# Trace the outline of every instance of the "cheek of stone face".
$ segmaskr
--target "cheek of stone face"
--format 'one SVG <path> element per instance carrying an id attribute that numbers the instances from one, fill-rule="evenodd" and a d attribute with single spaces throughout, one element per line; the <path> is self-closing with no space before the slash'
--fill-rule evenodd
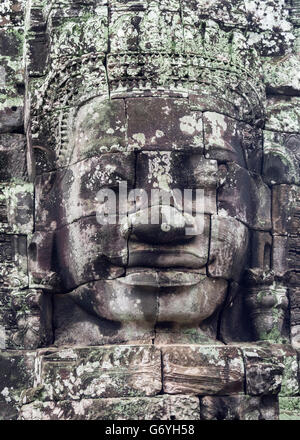
<path id="1" fill-rule="evenodd" d="M 86 217 L 62 228 L 56 232 L 56 249 L 59 267 L 63 284 L 66 289 L 73 289 L 79 285 L 98 279 L 111 279 L 123 274 L 124 270 L 122 267 L 127 263 L 127 242 L 120 234 L 119 225 L 100 225 L 97 221 L 96 217 Z"/>
<path id="2" fill-rule="evenodd" d="M 208 267 L 209 275 L 212 277 L 238 281 L 245 267 L 247 253 L 249 240 L 249 232 L 246 226 L 232 217 L 227 216 L 213 215 L 211 219 L 210 263 Z"/>

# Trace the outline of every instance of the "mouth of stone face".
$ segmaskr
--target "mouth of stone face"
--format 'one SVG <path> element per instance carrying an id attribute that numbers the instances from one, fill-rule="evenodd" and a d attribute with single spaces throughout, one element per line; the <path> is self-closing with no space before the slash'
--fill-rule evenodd
<path id="1" fill-rule="evenodd" d="M 143 250 L 138 250 L 130 251 L 129 254 L 128 267 L 141 267 L 162 269 L 173 268 L 200 269 L 207 263 L 207 255 L 199 255 L 199 251 L 192 249 L 188 251 L 186 250 L 173 250 L 175 251 L 161 249 Z"/>
<path id="2" fill-rule="evenodd" d="M 126 276 L 118 279 L 123 283 L 129 286 L 154 287 L 158 288 L 169 287 L 192 286 L 197 284 L 206 277 L 204 271 L 197 271 L 185 269 L 176 269 L 170 270 L 147 268 L 141 268 L 138 267 L 134 268 L 129 268 L 126 272 Z"/>

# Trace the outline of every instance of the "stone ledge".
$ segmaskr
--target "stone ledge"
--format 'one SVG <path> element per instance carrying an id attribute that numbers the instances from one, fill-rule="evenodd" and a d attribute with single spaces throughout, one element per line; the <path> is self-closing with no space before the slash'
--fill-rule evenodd
<path id="1" fill-rule="evenodd" d="M 199 398 L 191 396 L 156 396 L 158 397 L 140 398 L 121 398 L 99 399 L 84 399 L 80 401 L 36 402 L 22 406 L 19 419 L 28 420 L 172 420 L 176 419 L 181 420 L 200 420 L 200 413 Z"/>

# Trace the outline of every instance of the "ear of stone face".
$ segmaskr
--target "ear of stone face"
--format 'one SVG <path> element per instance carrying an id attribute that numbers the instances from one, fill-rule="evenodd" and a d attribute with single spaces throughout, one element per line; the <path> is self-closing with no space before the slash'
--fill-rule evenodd
<path id="1" fill-rule="evenodd" d="M 220 324 L 219 331 L 219 337 L 223 342 L 227 343 L 240 341 L 241 342 L 249 341 L 253 340 L 253 331 L 249 317 L 249 310 L 245 302 L 245 298 L 247 294 L 247 290 L 244 286 L 233 281 L 230 284 L 228 290 L 228 294 L 222 308 L 219 320 Z"/>
<path id="2" fill-rule="evenodd" d="M 300 184 L 300 155 L 299 151 L 300 143 L 300 138 L 298 135 L 290 134 L 285 134 L 264 130 L 264 162 L 263 173 L 264 179 L 267 183 L 272 185 L 277 184 Z"/>

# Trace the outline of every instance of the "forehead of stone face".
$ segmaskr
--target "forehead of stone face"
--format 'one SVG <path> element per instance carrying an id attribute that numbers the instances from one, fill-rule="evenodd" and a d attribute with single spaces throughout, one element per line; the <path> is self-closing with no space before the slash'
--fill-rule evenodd
<path id="1" fill-rule="evenodd" d="M 233 161 L 245 168 L 245 156 L 243 152 L 243 143 L 244 131 L 241 122 L 217 112 L 204 112 L 196 110 L 191 106 L 188 98 L 154 97 L 127 97 L 109 100 L 97 96 L 80 107 L 75 116 L 71 128 L 70 137 L 72 145 L 72 156 L 70 164 L 86 158 L 96 156 L 109 152 L 152 151 L 180 151 L 201 154 L 210 159 L 225 161 Z"/>

